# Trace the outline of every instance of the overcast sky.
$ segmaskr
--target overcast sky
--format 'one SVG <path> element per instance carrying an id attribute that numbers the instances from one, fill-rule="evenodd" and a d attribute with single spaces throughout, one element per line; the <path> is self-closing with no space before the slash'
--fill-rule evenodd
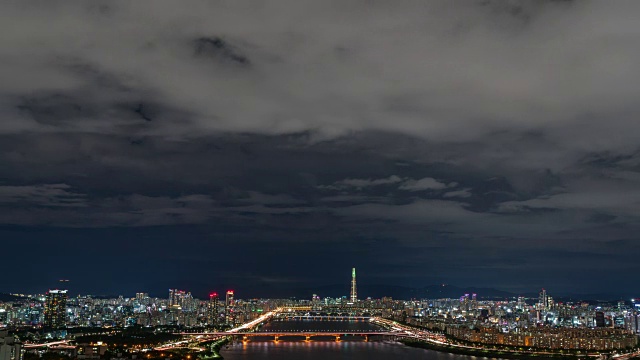
<path id="1" fill-rule="evenodd" d="M 181 1 L 5 2 L 0 4 L 0 241 L 2 257 L 0 291 L 44 291 L 63 277 L 79 292 L 109 293 L 160 292 L 172 286 L 203 293 L 232 285 L 240 295 L 261 289 L 319 286 L 344 283 L 346 296 L 351 266 L 358 267 L 361 283 L 417 286 L 444 283 L 493 287 L 518 293 L 544 287 L 557 294 L 606 292 L 633 294 L 629 277 L 640 270 L 640 66 L 640 1 L 308 1 L 285 1 Z"/>

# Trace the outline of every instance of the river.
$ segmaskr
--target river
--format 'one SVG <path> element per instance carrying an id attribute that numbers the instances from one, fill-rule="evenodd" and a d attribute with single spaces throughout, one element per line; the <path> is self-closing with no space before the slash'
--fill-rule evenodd
<path id="1" fill-rule="evenodd" d="M 480 359 L 474 357 L 450 354 L 408 347 L 398 343 L 386 341 L 376 341 L 364 342 L 361 337 L 354 337 L 341 342 L 329 341 L 313 341 L 307 342 L 293 339 L 276 342 L 263 339 L 258 339 L 245 343 L 238 343 L 222 349 L 221 354 L 226 360 L 259 360 L 266 359 L 289 360 L 320 360 L 335 359 L 374 360 L 417 359 L 440 360 L 463 360 Z M 260 331 L 287 331 L 310 330 L 362 331 L 373 330 L 379 328 L 365 321 L 274 321 L 264 325 Z"/>

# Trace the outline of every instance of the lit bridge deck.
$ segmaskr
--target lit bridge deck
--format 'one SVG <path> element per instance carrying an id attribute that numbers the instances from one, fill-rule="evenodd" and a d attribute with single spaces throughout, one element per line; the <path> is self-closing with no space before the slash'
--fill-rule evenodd
<path id="1" fill-rule="evenodd" d="M 280 315 L 273 318 L 277 321 L 280 320 L 307 320 L 328 321 L 332 321 L 336 320 L 343 321 L 367 321 L 372 318 L 369 316 L 346 316 L 314 315 Z"/>
<path id="2" fill-rule="evenodd" d="M 69 340 L 64 340 L 60 341 L 56 341 L 47 343 L 33 344 L 26 343 L 23 347 L 26 349 L 45 348 L 51 348 L 56 347 L 63 348 L 67 346 L 68 346 Z"/>
<path id="3" fill-rule="evenodd" d="M 369 330 L 365 331 L 337 331 L 333 330 L 321 331 L 306 331 L 278 331 L 256 332 L 248 332 L 244 333 L 236 332 L 221 332 L 199 333 L 178 333 L 179 335 L 202 336 L 209 336 L 214 337 L 227 336 L 242 337 L 243 341 L 247 341 L 253 337 L 273 337 L 273 340 L 277 341 L 284 337 L 303 337 L 308 341 L 313 340 L 314 337 L 332 337 L 337 341 L 341 340 L 342 337 L 352 337 L 359 336 L 364 337 L 365 342 L 371 336 L 388 336 L 401 337 L 408 336 L 402 332 L 391 332 L 386 330 L 374 331 Z"/>

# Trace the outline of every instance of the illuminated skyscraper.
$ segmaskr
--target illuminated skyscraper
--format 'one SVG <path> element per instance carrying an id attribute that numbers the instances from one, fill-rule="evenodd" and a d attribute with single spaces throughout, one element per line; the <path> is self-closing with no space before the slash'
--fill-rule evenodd
<path id="1" fill-rule="evenodd" d="M 44 307 L 44 327 L 49 328 L 60 328 L 66 326 L 66 316 L 67 290 L 60 290 L 56 289 L 54 290 L 49 290 L 46 295 Z"/>
<path id="2" fill-rule="evenodd" d="M 150 297 L 149 297 L 148 293 L 136 293 L 136 302 L 138 306 L 143 305 L 149 305 L 151 301 Z"/>
<path id="3" fill-rule="evenodd" d="M 234 295 L 234 291 L 230 290 L 226 292 L 225 307 L 225 321 L 227 325 L 233 325 L 234 322 L 233 319 Z"/>
<path id="4" fill-rule="evenodd" d="M 356 269 L 354 268 L 352 268 L 352 277 L 351 286 L 350 301 L 355 304 L 357 301 L 357 296 L 356 277 Z"/>
<path id="5" fill-rule="evenodd" d="M 463 310 L 469 310 L 470 308 L 470 296 L 467 292 L 463 297 L 460 298 L 460 305 Z"/>
<path id="6" fill-rule="evenodd" d="M 317 294 L 313 294 L 311 302 L 312 306 L 312 310 L 319 310 L 320 308 L 321 299 L 320 298 Z"/>
<path id="7" fill-rule="evenodd" d="M 538 310 L 547 310 L 548 304 L 548 299 L 546 290 L 544 288 L 540 291 L 539 295 L 538 304 Z"/>
<path id="8" fill-rule="evenodd" d="M 218 294 L 214 292 L 210 294 L 210 300 L 208 306 L 207 322 L 209 326 L 216 326 L 218 321 Z"/>
<path id="9" fill-rule="evenodd" d="M 169 305 L 170 307 L 176 305 L 177 303 L 177 296 L 178 290 L 176 289 L 169 289 Z"/>
<path id="10" fill-rule="evenodd" d="M 180 307 L 183 311 L 187 311 L 191 312 L 196 310 L 196 305 L 193 297 L 191 293 L 189 292 L 182 292 L 182 294 L 179 300 L 179 303 Z"/>
<path id="11" fill-rule="evenodd" d="M 173 289 L 169 289 L 169 307 L 177 309 L 181 309 L 187 311 L 193 310 L 193 298 L 190 292 L 187 292 L 183 290 Z"/>

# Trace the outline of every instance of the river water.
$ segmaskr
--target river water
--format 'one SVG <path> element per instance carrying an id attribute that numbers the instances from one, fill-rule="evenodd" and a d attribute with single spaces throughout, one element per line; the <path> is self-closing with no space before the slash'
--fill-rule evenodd
<path id="1" fill-rule="evenodd" d="M 238 343 L 222 349 L 221 354 L 226 360 L 258 360 L 267 359 L 290 360 L 316 360 L 339 359 L 368 360 L 422 359 L 435 360 L 465 360 L 480 359 L 475 357 L 456 355 L 427 350 L 408 347 L 398 343 L 387 341 L 376 341 L 364 342 L 362 337 L 352 337 L 339 342 L 331 341 L 312 341 L 308 342 L 292 337 L 277 343 L 271 340 L 258 338 L 246 343 Z M 264 325 L 260 331 L 303 331 L 307 330 L 318 331 L 326 330 L 345 331 L 367 331 L 374 330 L 379 328 L 365 321 L 274 321 Z"/>

